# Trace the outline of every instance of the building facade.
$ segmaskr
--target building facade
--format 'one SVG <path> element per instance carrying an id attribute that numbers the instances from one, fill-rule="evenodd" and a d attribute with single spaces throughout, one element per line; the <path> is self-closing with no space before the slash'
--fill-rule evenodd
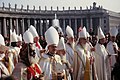
<path id="1" fill-rule="evenodd" d="M 67 25 L 71 26 L 74 31 L 74 34 L 77 35 L 79 27 L 83 27 L 84 26 L 86 27 L 88 32 L 89 32 L 91 28 L 96 35 L 97 33 L 97 29 L 100 25 L 101 26 L 104 32 L 107 33 L 108 33 L 110 28 L 112 27 L 116 27 L 120 28 L 120 14 L 115 12 L 109 11 L 105 9 L 102 8 L 102 6 L 97 7 L 95 1 L 92 6 L 89 7 L 91 8 L 86 7 L 86 9 L 82 9 L 82 6 L 78 11 L 75 6 L 73 10 L 71 10 L 69 6 L 68 9 L 69 10 L 65 10 L 63 6 L 63 10 L 59 10 L 58 6 L 57 9 L 58 10 L 53 10 L 51 6 L 51 10 L 47 10 L 47 7 L 45 7 L 45 10 L 41 10 L 41 8 L 39 5 L 39 10 L 36 10 L 34 5 L 32 11 L 27 4 L 27 9 L 23 9 L 23 5 L 21 5 L 21 8 L 17 8 L 17 7 L 16 3 L 14 8 L 13 9 L 9 3 L 9 7 L 5 7 L 3 2 L 2 8 L 1 6 L 0 8 L 0 32 L 4 37 L 9 36 L 10 32 L 10 28 L 11 30 L 15 29 L 18 35 L 19 34 L 23 34 L 28 28 L 31 25 L 35 26 L 37 30 L 39 35 L 44 35 L 45 31 L 51 26 L 52 26 L 52 20 L 54 19 L 54 15 L 57 14 L 57 19 L 59 19 L 60 25 L 64 33 Z"/>

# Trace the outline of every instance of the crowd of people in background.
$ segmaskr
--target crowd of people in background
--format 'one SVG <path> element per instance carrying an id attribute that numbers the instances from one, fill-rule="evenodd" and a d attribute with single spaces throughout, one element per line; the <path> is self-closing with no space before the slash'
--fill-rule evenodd
<path id="1" fill-rule="evenodd" d="M 110 33 L 104 34 L 100 26 L 98 29 L 98 33 L 96 35 L 91 29 L 89 33 L 84 26 L 79 29 L 78 35 L 74 35 L 74 33 L 71 27 L 69 26 L 66 27 L 66 30 L 65 35 L 59 25 L 59 23 L 58 19 L 54 19 L 53 21 L 53 25 L 52 26 L 48 28 L 44 35 L 38 35 L 37 31 L 34 26 L 31 25 L 22 35 L 17 35 L 15 29 L 14 30 L 14 31 L 10 30 L 10 37 L 8 38 L 4 38 L 0 33 L 0 78 L 3 80 L 120 80 L 120 75 L 119 77 L 120 71 L 120 35 L 116 27 L 111 28 L 109 32 Z"/>

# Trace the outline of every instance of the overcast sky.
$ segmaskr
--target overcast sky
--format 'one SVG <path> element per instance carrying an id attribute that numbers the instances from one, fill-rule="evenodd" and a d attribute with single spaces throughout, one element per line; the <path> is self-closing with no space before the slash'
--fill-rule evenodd
<path id="1" fill-rule="evenodd" d="M 102 5 L 103 7 L 104 8 L 112 11 L 119 12 L 120 12 L 120 0 L 0 0 L 0 6 L 2 6 L 2 2 L 4 2 L 6 7 L 7 5 L 8 7 L 8 3 L 11 3 L 11 7 L 14 7 L 15 4 L 19 5 L 17 7 L 21 8 L 20 7 L 22 3 L 25 9 L 28 4 L 32 10 L 34 4 L 35 5 L 37 10 L 40 5 L 43 10 L 46 9 L 43 7 L 47 6 L 47 10 L 48 9 L 52 8 L 50 7 L 53 6 L 53 10 L 54 8 L 55 10 L 58 5 L 59 9 L 63 9 L 62 8 L 64 5 L 65 9 L 68 9 L 69 5 L 70 6 L 72 10 L 76 5 L 76 7 L 78 10 L 80 6 L 82 6 L 84 10 L 85 9 L 87 5 L 88 7 L 94 3 L 92 2 L 96 2 L 97 4 L 97 6 Z"/>

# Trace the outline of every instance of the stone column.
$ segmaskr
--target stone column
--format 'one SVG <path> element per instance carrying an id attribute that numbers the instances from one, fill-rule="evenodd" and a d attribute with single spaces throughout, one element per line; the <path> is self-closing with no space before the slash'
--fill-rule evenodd
<path id="1" fill-rule="evenodd" d="M 92 17 L 91 19 L 90 17 L 90 28 L 93 29 Z"/>
<path id="2" fill-rule="evenodd" d="M 22 33 L 26 32 L 25 31 L 24 20 L 24 18 L 22 18 Z"/>
<path id="3" fill-rule="evenodd" d="M 65 19 L 63 19 L 63 32 L 65 35 Z"/>
<path id="4" fill-rule="evenodd" d="M 102 20 L 100 16 L 99 21 L 99 26 L 103 25 L 102 24 Z"/>
<path id="5" fill-rule="evenodd" d="M 99 19 L 99 25 L 104 32 L 104 30 L 103 19 L 101 16 Z"/>
<path id="6" fill-rule="evenodd" d="M 13 30 L 12 22 L 12 18 L 10 18 L 10 29 Z"/>
<path id="7" fill-rule="evenodd" d="M 34 20 L 34 26 L 36 29 L 36 27 L 37 22 L 35 18 Z"/>
<path id="8" fill-rule="evenodd" d="M 69 19 L 69 25 L 71 28 L 71 19 Z"/>
<path id="9" fill-rule="evenodd" d="M 81 17 L 81 27 L 83 27 L 83 21 Z"/>
<path id="10" fill-rule="evenodd" d="M 43 20 L 41 18 L 40 20 L 40 34 L 43 35 L 43 28 L 42 23 L 43 25 Z"/>
<path id="11" fill-rule="evenodd" d="M 44 20 L 45 28 L 44 30 L 46 31 L 47 29 L 47 19 Z"/>
<path id="12" fill-rule="evenodd" d="M 87 17 L 86 19 L 86 26 L 87 32 L 89 29 L 89 21 Z"/>
<path id="13" fill-rule="evenodd" d="M 18 18 L 16 18 L 16 31 L 18 35 L 19 33 L 18 22 Z"/>
<path id="14" fill-rule="evenodd" d="M 6 18 L 4 16 L 4 21 L 3 26 L 4 24 L 3 29 L 4 31 L 3 32 L 5 37 L 7 37 L 7 33 L 6 22 Z"/>
<path id="15" fill-rule="evenodd" d="M 77 35 L 77 19 L 75 17 L 75 35 Z"/>
<path id="16" fill-rule="evenodd" d="M 101 17 L 101 27 L 104 33 L 105 33 L 104 30 L 105 30 L 104 25 L 104 19 L 105 18 Z"/>
<path id="17" fill-rule="evenodd" d="M 46 31 L 49 27 L 49 20 L 46 19 Z"/>
<path id="18" fill-rule="evenodd" d="M 27 24 L 28 22 L 28 27 L 30 27 L 30 19 L 28 17 Z"/>
<path id="19" fill-rule="evenodd" d="M 36 28 L 39 35 L 40 35 L 40 19 L 35 20 L 37 21 L 37 26 L 36 24 L 37 27 Z"/>

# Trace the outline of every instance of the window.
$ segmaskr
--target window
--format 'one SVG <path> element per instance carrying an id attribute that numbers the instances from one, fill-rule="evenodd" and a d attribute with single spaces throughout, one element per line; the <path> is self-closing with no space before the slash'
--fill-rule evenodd
<path id="1" fill-rule="evenodd" d="M 106 28 L 106 26 L 103 27 Z"/>
<path id="2" fill-rule="evenodd" d="M 104 20 L 104 23 L 106 23 L 106 20 Z"/>

